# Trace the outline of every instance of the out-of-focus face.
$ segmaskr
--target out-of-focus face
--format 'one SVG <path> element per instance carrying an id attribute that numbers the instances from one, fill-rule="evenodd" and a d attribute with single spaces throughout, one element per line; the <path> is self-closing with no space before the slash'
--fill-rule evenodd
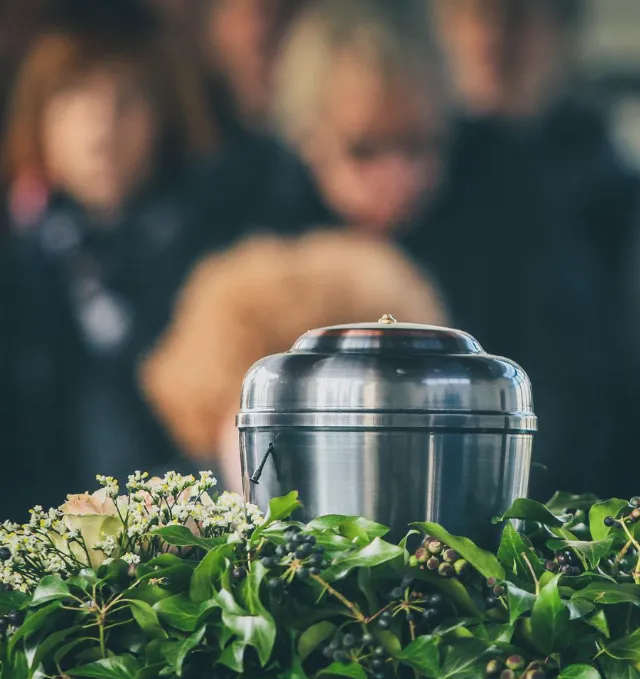
<path id="1" fill-rule="evenodd" d="M 302 150 L 314 171 L 321 190 L 329 206 L 348 223 L 362 229 L 381 234 L 391 231 L 411 216 L 426 193 L 433 190 L 438 181 L 440 172 L 443 123 L 439 95 L 427 92 L 428 84 L 412 82 L 402 74 L 387 79 L 348 52 L 337 59 L 328 84 L 323 109 L 317 117 L 316 129 Z"/>
<path id="2" fill-rule="evenodd" d="M 205 47 L 211 61 L 228 82 L 241 114 L 248 119 L 257 119 L 263 116 L 268 104 L 273 61 L 282 28 L 283 0 L 210 0 L 212 4 L 205 27 Z"/>
<path id="3" fill-rule="evenodd" d="M 129 194 L 148 178 L 152 168 L 157 140 L 156 115 L 149 94 L 128 70 L 114 66 L 90 70 L 51 96 L 44 107 L 41 128 L 44 163 L 53 188 L 63 190 L 71 195 L 87 208 L 101 212 L 116 211 Z"/>
<path id="4" fill-rule="evenodd" d="M 562 54 L 562 30 L 545 2 L 538 0 L 441 0 L 438 24 L 442 40 L 449 58 L 453 79 L 465 106 L 473 113 L 528 114 L 535 113 L 545 102 L 554 81 Z"/>

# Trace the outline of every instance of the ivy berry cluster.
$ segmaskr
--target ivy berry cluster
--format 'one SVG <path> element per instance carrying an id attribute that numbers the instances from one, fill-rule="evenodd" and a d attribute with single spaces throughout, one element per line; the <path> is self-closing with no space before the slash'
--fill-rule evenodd
<path id="1" fill-rule="evenodd" d="M 454 550 L 435 537 L 430 536 L 426 536 L 423 541 L 421 547 L 416 550 L 410 561 L 410 566 L 435 572 L 440 576 L 446 579 L 456 577 L 463 579 L 470 575 L 471 571 L 469 563 L 464 559 Z"/>

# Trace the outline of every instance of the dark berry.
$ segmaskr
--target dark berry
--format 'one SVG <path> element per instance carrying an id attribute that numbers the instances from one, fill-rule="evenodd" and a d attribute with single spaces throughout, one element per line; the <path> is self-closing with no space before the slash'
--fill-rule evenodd
<path id="1" fill-rule="evenodd" d="M 496 596 L 492 594 L 492 595 L 487 596 L 485 602 L 487 609 L 491 609 L 496 607 L 498 603 L 498 600 Z"/>
<path id="2" fill-rule="evenodd" d="M 316 537 L 313 535 L 307 535 L 306 538 L 306 544 L 308 544 L 313 548 L 316 544 Z"/>
<path id="3" fill-rule="evenodd" d="M 389 629 L 390 625 L 390 621 L 385 619 L 378 619 L 378 625 L 381 629 L 385 630 Z"/>
<path id="4" fill-rule="evenodd" d="M 395 587 L 390 593 L 390 598 L 394 600 L 401 599 L 404 597 L 404 592 L 403 588 L 399 587 Z"/>
<path id="5" fill-rule="evenodd" d="M 246 575 L 246 571 L 243 567 L 238 567 L 233 569 L 232 574 L 233 579 L 238 580 L 239 580 L 243 579 Z"/>
<path id="6" fill-rule="evenodd" d="M 275 553 L 278 558 L 283 558 L 287 556 L 288 552 L 285 546 L 280 545 L 276 548 Z"/>
<path id="7" fill-rule="evenodd" d="M 11 556 L 11 552 L 8 547 L 4 547 L 0 548 L 0 561 L 4 561 L 8 560 Z"/>
<path id="8" fill-rule="evenodd" d="M 349 655 L 346 651 L 340 650 L 336 650 L 333 656 L 334 661 L 338 663 L 347 663 L 349 660 Z"/>
<path id="9" fill-rule="evenodd" d="M 545 679 L 546 676 L 543 670 L 533 668 L 524 673 L 523 679 Z"/>
<path id="10" fill-rule="evenodd" d="M 317 544 L 313 546 L 313 553 L 316 554 L 323 555 L 325 551 L 325 548 L 321 545 L 317 545 Z"/>
<path id="11" fill-rule="evenodd" d="M 506 669 L 502 671 L 500 675 L 500 679 L 516 679 L 516 675 L 514 671 L 509 669 Z"/>
<path id="12" fill-rule="evenodd" d="M 21 611 L 12 611 L 7 615 L 7 619 L 11 625 L 16 626 L 21 625 L 24 620 L 24 613 Z"/>
<path id="13" fill-rule="evenodd" d="M 414 580 L 413 576 L 409 575 L 405 575 L 402 580 L 401 587 L 404 588 L 410 587 Z"/>
<path id="14" fill-rule="evenodd" d="M 299 579 L 303 580 L 307 580 L 310 576 L 310 571 L 307 567 L 302 567 L 297 570 L 296 574 Z"/>
<path id="15" fill-rule="evenodd" d="M 297 533 L 293 536 L 291 541 L 298 545 L 306 543 L 307 539 L 307 536 L 306 536 L 301 533 Z"/>
<path id="16" fill-rule="evenodd" d="M 391 620 L 392 616 L 392 612 L 389 610 L 385 610 L 380 614 L 380 618 L 386 620 Z"/>
<path id="17" fill-rule="evenodd" d="M 385 647 L 379 646 L 374 649 L 373 654 L 375 658 L 380 658 L 378 659 L 385 658 L 386 656 L 386 652 L 384 648 Z"/>
<path id="18" fill-rule="evenodd" d="M 486 673 L 487 677 L 496 677 L 502 671 L 502 666 L 500 662 L 494 659 L 488 662 L 486 669 Z"/>
<path id="19" fill-rule="evenodd" d="M 455 550 L 451 549 L 446 549 L 443 553 L 443 557 L 444 561 L 451 563 L 455 563 L 458 560 L 459 556 L 457 552 Z"/>
<path id="20" fill-rule="evenodd" d="M 313 566 L 309 568 L 309 572 L 311 576 L 312 575 L 317 576 L 321 574 L 322 570 L 323 569 L 316 567 L 318 566 Z"/>
<path id="21" fill-rule="evenodd" d="M 606 516 L 604 520 L 604 525 L 608 527 L 613 527 L 616 523 L 614 518 L 611 516 Z"/>
<path id="22" fill-rule="evenodd" d="M 373 674 L 373 679 L 385 679 L 385 674 L 382 672 L 377 672 Z"/>
<path id="23" fill-rule="evenodd" d="M 493 590 L 494 595 L 498 597 L 504 596 L 506 593 L 506 588 L 502 585 L 496 585 Z"/>
<path id="24" fill-rule="evenodd" d="M 331 648 L 333 652 L 341 648 L 341 642 L 339 638 L 340 637 L 335 636 L 332 640 L 329 645 L 329 648 Z"/>
<path id="25" fill-rule="evenodd" d="M 443 597 L 439 594 L 430 594 L 426 599 L 426 603 L 431 607 L 437 608 L 441 606 L 443 602 Z"/>
<path id="26" fill-rule="evenodd" d="M 317 554 L 312 554 L 309 558 L 308 563 L 311 565 L 321 567 L 323 562 L 323 558 L 321 555 Z"/>
<path id="27" fill-rule="evenodd" d="M 438 570 L 438 569 L 441 563 L 439 559 L 434 556 L 430 557 L 426 563 L 427 570 L 428 569 L 433 571 Z"/>
<path id="28" fill-rule="evenodd" d="M 572 572 L 571 575 L 576 576 L 576 577 L 580 575 L 582 571 L 581 571 L 580 567 L 575 566 L 572 568 Z"/>
<path id="29" fill-rule="evenodd" d="M 450 578 L 454 575 L 455 571 L 453 567 L 450 563 L 445 562 L 440 564 L 438 568 L 438 575 L 444 578 Z"/>
<path id="30" fill-rule="evenodd" d="M 565 564 L 560 567 L 560 572 L 565 575 L 571 575 L 573 571 L 573 567 L 569 564 Z"/>
<path id="31" fill-rule="evenodd" d="M 492 577 L 491 577 L 486 580 L 487 587 L 492 588 L 497 584 L 497 579 Z"/>
<path id="32" fill-rule="evenodd" d="M 289 543 L 288 541 L 285 547 L 288 553 L 292 553 L 296 551 L 297 545 L 294 543 L 290 541 Z"/>
<path id="33" fill-rule="evenodd" d="M 640 507 L 640 497 L 636 496 L 632 498 L 631 497 L 630 504 L 633 506 L 637 508 Z"/>
<path id="34" fill-rule="evenodd" d="M 377 658 L 371 662 L 371 667 L 375 670 L 383 668 L 385 664 L 385 661 L 381 659 Z"/>
<path id="35" fill-rule="evenodd" d="M 520 670 L 524 668 L 525 664 L 524 660 L 521 656 L 517 655 L 513 655 L 508 657 L 505 663 L 508 669 L 515 670 Z"/>
<path id="36" fill-rule="evenodd" d="M 330 646 L 326 646 L 323 650 L 322 652 L 325 657 L 332 660 L 334 651 Z"/>
<path id="37" fill-rule="evenodd" d="M 279 578 L 271 578 L 267 584 L 269 589 L 276 593 L 284 590 L 285 586 L 283 581 Z"/>
<path id="38" fill-rule="evenodd" d="M 427 549 L 423 548 L 419 548 L 415 553 L 415 557 L 418 563 L 426 563 L 430 557 L 430 553 Z"/>
<path id="39" fill-rule="evenodd" d="M 273 557 L 264 557 L 261 561 L 262 564 L 265 568 L 270 569 L 277 567 L 279 563 L 277 559 Z"/>
<path id="40" fill-rule="evenodd" d="M 285 540 L 289 542 L 293 541 L 295 537 L 298 533 L 299 531 L 297 528 L 291 527 L 285 531 L 284 536 Z"/>
<path id="41" fill-rule="evenodd" d="M 432 620 L 438 616 L 438 612 L 437 609 L 433 608 L 426 608 L 426 609 L 422 611 L 422 618 L 426 621 Z"/>
<path id="42" fill-rule="evenodd" d="M 556 556 L 556 562 L 561 565 L 565 565 L 569 563 L 569 559 L 566 554 L 560 554 Z"/>
<path id="43" fill-rule="evenodd" d="M 375 641 L 375 639 L 373 635 L 369 633 L 365 633 L 362 637 L 362 643 L 363 645 L 368 646 L 372 645 Z"/>
<path id="44" fill-rule="evenodd" d="M 0 634 L 5 633 L 7 630 L 9 626 L 9 622 L 7 618 L 6 617 L 2 617 L 1 619 L 0 617 Z"/>
<path id="45" fill-rule="evenodd" d="M 306 543 L 299 546 L 295 553 L 295 557 L 298 559 L 304 559 L 311 555 L 312 550 L 312 546 Z"/>
<path id="46" fill-rule="evenodd" d="M 554 561 L 547 561 L 545 565 L 546 570 L 551 571 L 549 572 L 555 573 L 559 570 L 559 565 Z"/>
<path id="47" fill-rule="evenodd" d="M 453 565 L 456 573 L 459 577 L 464 577 L 470 572 L 470 568 L 469 564 L 466 560 L 462 559 L 458 559 Z"/>
<path id="48" fill-rule="evenodd" d="M 438 540 L 432 540 L 429 544 L 427 548 L 430 553 L 434 555 L 437 555 L 441 553 L 443 549 L 443 544 Z"/>
<path id="49" fill-rule="evenodd" d="M 353 648 L 356 644 L 356 639 L 354 635 L 350 634 L 345 634 L 343 638 L 342 639 L 342 646 L 347 649 Z"/>

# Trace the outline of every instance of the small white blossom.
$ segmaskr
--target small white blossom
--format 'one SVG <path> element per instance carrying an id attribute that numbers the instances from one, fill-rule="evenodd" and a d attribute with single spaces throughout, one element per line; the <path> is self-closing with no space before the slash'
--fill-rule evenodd
<path id="1" fill-rule="evenodd" d="M 136 554 L 129 553 L 122 555 L 121 559 L 127 563 L 131 565 L 136 565 L 140 563 L 140 556 Z"/>

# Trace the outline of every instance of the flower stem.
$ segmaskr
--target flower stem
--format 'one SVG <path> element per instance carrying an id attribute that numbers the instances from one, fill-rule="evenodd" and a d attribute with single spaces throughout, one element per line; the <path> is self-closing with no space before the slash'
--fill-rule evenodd
<path id="1" fill-rule="evenodd" d="M 328 592 L 349 609 L 356 619 L 360 622 L 366 622 L 367 618 L 360 610 L 359 607 L 348 599 L 319 576 L 315 575 L 311 575 L 311 578 L 319 584 Z"/>
<path id="2" fill-rule="evenodd" d="M 535 584 L 535 591 L 537 597 L 540 593 L 540 584 L 538 580 L 532 565 L 526 553 L 522 552 L 521 556 L 527 565 L 529 569 Z"/>

